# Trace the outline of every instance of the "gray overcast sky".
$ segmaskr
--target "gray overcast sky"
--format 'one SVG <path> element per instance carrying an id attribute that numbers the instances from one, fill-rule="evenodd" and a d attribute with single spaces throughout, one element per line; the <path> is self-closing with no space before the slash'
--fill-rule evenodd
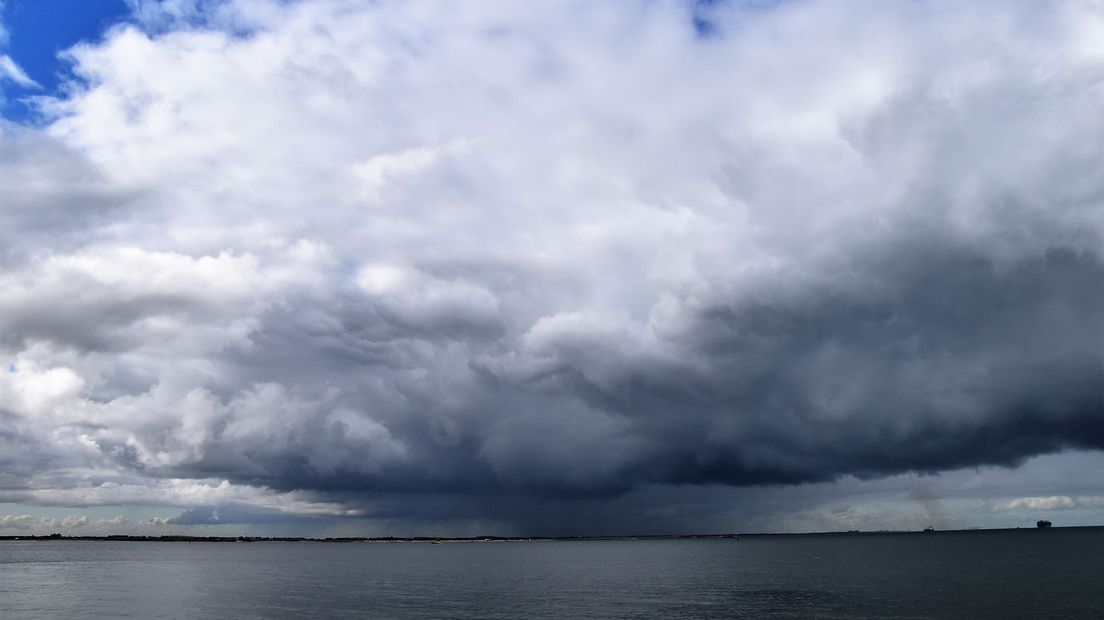
<path id="1" fill-rule="evenodd" d="M 0 531 L 360 534 L 558 534 L 1016 526 L 1047 516 L 1060 525 L 1104 522 L 1104 192 L 1104 9 L 1098 2 L 800 1 L 780 3 L 672 0 L 411 1 L 131 0 L 57 55 L 56 88 L 36 83 L 11 44 L 20 33 L 8 23 L 0 42 L 0 217 Z"/>

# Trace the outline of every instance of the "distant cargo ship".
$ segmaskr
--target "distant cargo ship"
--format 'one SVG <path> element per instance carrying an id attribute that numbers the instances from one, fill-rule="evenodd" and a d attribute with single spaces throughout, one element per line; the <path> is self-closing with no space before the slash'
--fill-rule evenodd
<path id="1" fill-rule="evenodd" d="M 1043 529 L 1046 528 L 1050 528 L 1052 525 L 1051 521 L 1047 520 L 1039 520 L 1036 524 L 1037 528 Z"/>

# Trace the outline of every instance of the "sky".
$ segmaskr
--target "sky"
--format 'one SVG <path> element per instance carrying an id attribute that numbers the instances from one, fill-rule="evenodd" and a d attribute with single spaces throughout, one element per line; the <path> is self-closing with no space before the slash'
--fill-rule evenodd
<path id="1" fill-rule="evenodd" d="M 1104 524 L 1104 147 L 1104 5 L 1091 0 L 1019 1 L 730 0 L 498 1 L 378 0 L 0 0 L 0 534 L 553 535 L 910 529 Z"/>

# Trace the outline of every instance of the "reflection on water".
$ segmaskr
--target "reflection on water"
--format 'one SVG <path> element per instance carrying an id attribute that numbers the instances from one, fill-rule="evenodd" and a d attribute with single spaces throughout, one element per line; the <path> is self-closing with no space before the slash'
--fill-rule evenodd
<path id="1" fill-rule="evenodd" d="M 870 536 L 747 538 L 737 540 L 696 540 L 413 544 L 77 542 L 0 541 L 0 616 L 32 618 L 76 617 L 265 618 L 316 615 L 359 617 L 456 618 L 579 617 L 915 618 L 1104 617 L 1104 594 L 1099 587 L 1104 570 L 1104 530 L 1046 530 Z"/>

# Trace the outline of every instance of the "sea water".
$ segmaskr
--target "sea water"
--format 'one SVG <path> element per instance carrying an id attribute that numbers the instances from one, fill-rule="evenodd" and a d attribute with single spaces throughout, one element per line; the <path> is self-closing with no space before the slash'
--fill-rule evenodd
<path id="1" fill-rule="evenodd" d="M 1104 530 L 1052 530 L 781 537 L 744 537 L 740 539 L 428 543 L 217 543 L 67 541 L 0 541 L 0 616 L 16 618 L 290 618 L 313 617 L 430 618 L 722 618 L 1104 618 Z"/>

